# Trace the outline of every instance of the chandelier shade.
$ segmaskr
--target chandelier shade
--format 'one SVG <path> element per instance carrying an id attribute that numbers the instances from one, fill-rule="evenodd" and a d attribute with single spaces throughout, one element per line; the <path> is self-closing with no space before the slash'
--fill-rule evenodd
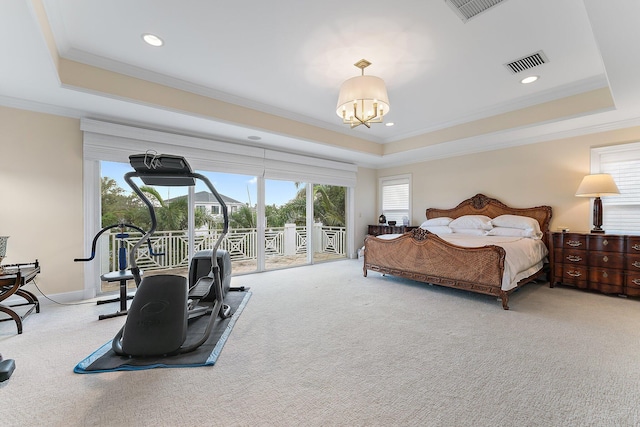
<path id="1" fill-rule="evenodd" d="M 354 65 L 362 69 L 362 75 L 348 79 L 341 86 L 336 110 L 336 114 L 343 119 L 343 123 L 350 124 L 352 128 L 362 124 L 370 128 L 370 123 L 378 123 L 382 122 L 384 115 L 389 113 L 390 107 L 387 91 L 383 80 L 379 77 L 364 75 L 364 68 L 371 64 L 363 60 Z"/>

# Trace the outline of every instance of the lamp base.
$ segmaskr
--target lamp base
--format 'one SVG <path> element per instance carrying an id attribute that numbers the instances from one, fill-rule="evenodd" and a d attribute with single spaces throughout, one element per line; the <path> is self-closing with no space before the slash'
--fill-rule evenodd
<path id="1" fill-rule="evenodd" d="M 590 231 L 591 233 L 600 234 L 604 234 L 605 232 L 605 230 L 601 229 L 595 229 L 595 228 Z"/>

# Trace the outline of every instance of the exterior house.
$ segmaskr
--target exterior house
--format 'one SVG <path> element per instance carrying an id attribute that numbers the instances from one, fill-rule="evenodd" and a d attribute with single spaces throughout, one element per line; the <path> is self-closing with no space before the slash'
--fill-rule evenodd
<path id="1" fill-rule="evenodd" d="M 199 191 L 194 194 L 194 199 L 195 209 L 200 210 L 215 217 L 221 217 L 222 214 L 220 205 L 212 194 L 206 191 Z M 229 215 L 234 213 L 245 204 L 222 194 L 220 195 L 227 206 L 228 212 Z M 171 198 L 164 201 L 170 203 L 179 199 L 183 199 L 187 196 L 178 196 L 180 197 Z"/>

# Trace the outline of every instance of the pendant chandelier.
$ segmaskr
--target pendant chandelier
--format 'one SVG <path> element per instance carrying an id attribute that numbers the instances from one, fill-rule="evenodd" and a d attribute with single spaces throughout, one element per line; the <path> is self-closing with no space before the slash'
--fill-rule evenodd
<path id="1" fill-rule="evenodd" d="M 344 124 L 349 124 L 351 128 L 363 125 L 370 129 L 370 123 L 382 123 L 384 115 L 388 113 L 390 109 L 387 91 L 384 82 L 381 78 L 373 76 L 364 76 L 364 69 L 372 64 L 368 61 L 363 59 L 353 65 L 361 69 L 361 75 L 347 80 L 343 83 L 340 89 L 336 112 L 338 116 L 342 118 Z"/>

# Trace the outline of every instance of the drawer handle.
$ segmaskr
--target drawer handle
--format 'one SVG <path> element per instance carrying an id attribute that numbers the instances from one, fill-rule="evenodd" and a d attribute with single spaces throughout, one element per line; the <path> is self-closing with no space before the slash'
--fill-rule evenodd
<path id="1" fill-rule="evenodd" d="M 576 247 L 581 246 L 581 242 L 579 241 L 572 240 L 568 240 L 567 243 L 567 245 L 574 247 Z"/>
<path id="2" fill-rule="evenodd" d="M 602 275 L 603 278 L 608 278 L 608 276 L 607 272 L 603 272 Z"/>
<path id="3" fill-rule="evenodd" d="M 604 239 L 606 240 L 603 240 L 603 245 L 606 246 L 608 245 L 608 240 Z"/>
<path id="4" fill-rule="evenodd" d="M 636 285 L 640 286 L 640 279 L 633 279 L 632 282 Z"/>
<path id="5" fill-rule="evenodd" d="M 632 249 L 637 250 L 635 251 L 640 251 L 640 245 L 636 244 L 635 243 L 632 247 Z"/>
<path id="6" fill-rule="evenodd" d="M 639 268 L 640 268 L 640 262 L 636 261 L 635 260 L 632 264 L 634 267 Z"/>
<path id="7" fill-rule="evenodd" d="M 609 257 L 605 256 L 602 258 L 603 262 L 606 262 L 604 263 L 608 262 L 608 258 Z"/>
<path id="8" fill-rule="evenodd" d="M 567 271 L 567 274 L 572 277 L 580 277 L 582 275 L 581 272 L 577 271 Z"/>
<path id="9" fill-rule="evenodd" d="M 578 262 L 582 261 L 582 258 L 579 256 L 571 255 L 569 255 L 566 257 L 568 261 L 574 262 Z"/>

